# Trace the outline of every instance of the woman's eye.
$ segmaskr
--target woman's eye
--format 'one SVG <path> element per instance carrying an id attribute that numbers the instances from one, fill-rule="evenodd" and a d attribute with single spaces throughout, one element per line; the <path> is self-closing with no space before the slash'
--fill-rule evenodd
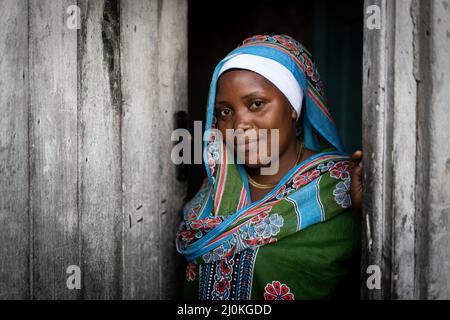
<path id="1" fill-rule="evenodd" d="M 258 109 L 263 107 L 264 106 L 264 102 L 262 101 L 257 100 L 259 101 L 254 101 L 251 106 L 250 108 L 253 109 Z"/>
<path id="2" fill-rule="evenodd" d="M 217 113 L 219 117 L 226 117 L 230 115 L 231 114 L 231 110 L 228 108 L 224 108 L 219 110 L 218 109 Z"/>

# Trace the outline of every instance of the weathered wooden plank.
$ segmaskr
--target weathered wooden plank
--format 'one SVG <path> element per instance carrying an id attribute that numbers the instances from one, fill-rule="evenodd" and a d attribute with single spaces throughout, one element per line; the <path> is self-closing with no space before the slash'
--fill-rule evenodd
<path id="1" fill-rule="evenodd" d="M 76 299 L 79 295 L 78 290 L 70 291 L 66 286 L 67 275 L 66 270 L 69 265 L 79 265 L 79 246 L 77 192 L 77 32 L 66 27 L 66 9 L 74 2 L 69 0 L 42 0 L 29 2 L 30 28 L 29 42 L 30 50 L 30 102 L 31 106 L 30 121 L 31 206 L 33 229 L 33 272 L 32 297 L 38 299 Z"/>
<path id="2" fill-rule="evenodd" d="M 363 287 L 363 297 L 371 298 L 411 299 L 415 298 L 444 299 L 450 297 L 449 266 L 450 255 L 448 218 L 450 211 L 450 152 L 448 123 L 450 119 L 448 110 L 449 92 L 448 88 L 450 57 L 450 38 L 448 28 L 450 24 L 450 9 L 448 3 L 444 1 L 399 0 L 395 1 L 366 1 L 366 5 L 373 4 L 381 5 L 384 18 L 381 30 L 365 30 L 364 68 L 365 126 L 364 140 L 366 151 L 365 216 L 368 223 L 365 227 L 369 240 L 365 244 L 363 271 L 365 266 L 372 264 L 380 266 L 383 277 L 382 290 L 370 291 Z M 383 110 L 383 116 L 377 117 L 376 111 Z M 373 65 L 377 71 L 373 74 Z"/>
<path id="3" fill-rule="evenodd" d="M 427 282 L 428 288 L 427 299 L 450 299 L 450 175 L 450 131 L 449 127 L 450 119 L 450 92 L 449 88 L 450 80 L 450 5 L 448 1 L 431 1 L 430 5 L 432 21 L 431 25 L 430 68 L 431 79 L 430 90 L 430 103 L 422 107 L 429 107 L 430 113 L 430 121 L 429 125 L 430 135 L 430 162 L 426 165 L 430 173 L 429 191 L 430 197 L 428 233 L 430 234 L 429 243 L 430 254 L 429 265 L 430 274 Z"/>
<path id="4" fill-rule="evenodd" d="M 161 175 L 159 177 L 161 207 L 161 281 L 160 299 L 175 299 L 181 292 L 181 286 L 183 278 L 179 278 L 180 274 L 184 276 L 184 272 L 180 272 L 182 257 L 176 251 L 174 238 L 180 222 L 178 217 L 182 217 L 179 213 L 187 192 L 186 185 L 177 181 L 175 167 L 170 160 L 172 143 L 169 143 L 171 134 L 175 127 L 173 115 L 179 111 L 187 111 L 187 64 L 188 60 L 187 51 L 187 0 L 166 0 L 162 3 L 159 31 L 159 80 L 160 84 L 159 103 L 161 116 L 160 130 L 161 132 L 158 151 L 162 165 Z"/>
<path id="5" fill-rule="evenodd" d="M 364 24 L 363 73 L 363 143 L 365 155 L 364 160 L 364 178 L 363 193 L 363 242 L 362 265 L 361 271 L 362 275 L 362 298 L 369 299 L 380 299 L 384 296 L 390 281 L 389 274 L 389 265 L 386 260 L 386 253 L 383 245 L 387 243 L 389 221 L 385 216 L 385 209 L 386 195 L 384 191 L 385 163 L 385 144 L 387 132 L 386 127 L 387 107 L 386 90 L 388 78 L 387 71 L 387 56 L 388 44 L 391 40 L 386 35 L 389 25 L 386 20 L 387 8 L 386 0 L 365 0 L 365 9 L 372 5 L 378 6 L 381 11 L 382 22 L 380 30 L 376 29 L 370 30 Z M 367 275 L 367 267 L 373 265 L 378 266 L 382 272 L 381 290 L 369 290 L 366 285 Z"/>
<path id="6" fill-rule="evenodd" d="M 420 64 L 420 72 L 421 80 L 419 88 L 420 98 L 418 104 L 418 148 L 419 152 L 417 174 L 418 179 L 417 204 L 417 226 L 418 232 L 416 254 L 416 267 L 417 271 L 416 284 L 416 298 L 423 299 L 450 299 L 450 189 L 450 132 L 449 128 L 450 118 L 449 106 L 450 96 L 449 84 L 450 80 L 450 7 L 447 1 L 438 0 L 420 2 L 421 19 L 418 37 L 421 51 Z"/>
<path id="7" fill-rule="evenodd" d="M 157 150 L 160 133 L 159 128 L 158 100 L 159 86 L 157 68 L 158 49 L 157 45 L 158 37 L 158 1 L 129 0 L 121 2 L 121 40 L 122 48 L 121 55 L 123 110 L 122 135 L 123 148 L 122 153 L 123 175 L 123 206 L 124 222 L 123 267 L 123 299 L 139 298 L 144 299 L 159 299 L 160 285 L 160 232 L 161 228 L 160 219 L 160 207 L 158 177 L 160 171 Z M 141 217 L 143 221 L 138 222 Z"/>
<path id="8" fill-rule="evenodd" d="M 173 112 L 186 108 L 186 21 L 186 1 L 166 0 L 162 1 L 124 0 L 121 3 L 121 18 L 123 121 L 122 129 L 123 157 L 123 203 L 124 219 L 128 222 L 124 225 L 123 298 L 128 299 L 132 298 L 147 299 L 167 298 L 174 295 L 174 289 L 167 289 L 175 284 L 173 278 L 175 263 L 171 260 L 175 255 L 173 246 L 175 221 L 184 193 L 184 187 L 175 181 L 175 172 L 170 159 L 170 134 L 173 129 Z"/>
<path id="9" fill-rule="evenodd" d="M 26 0 L 6 0 L 0 2 L 0 11 L 2 15 L 0 22 L 0 75 L 0 217 L 0 299 L 25 299 L 30 297 L 29 283 L 30 279 L 29 266 L 30 249 L 29 244 L 29 190 L 28 149 L 28 4 Z"/>
<path id="10" fill-rule="evenodd" d="M 82 19 L 81 30 L 79 38 L 79 84 L 78 135 L 79 201 L 80 223 L 82 239 L 81 243 L 83 280 L 82 299 L 119 299 L 121 295 L 121 241 L 122 235 L 121 148 L 120 125 L 121 117 L 120 69 L 119 60 L 119 8 L 118 1 L 84 1 L 79 1 Z"/>
<path id="11" fill-rule="evenodd" d="M 392 234 L 391 299 L 414 299 L 415 255 L 415 217 L 416 157 L 416 114 L 417 88 L 418 84 L 415 77 L 415 64 L 416 60 L 414 29 L 418 12 L 414 0 L 394 1 L 394 43 L 392 59 L 389 70 L 389 76 L 392 80 L 392 100 L 389 107 L 389 113 L 391 118 L 392 144 L 391 163 L 392 172 L 384 177 L 390 185 L 389 190 L 393 190 L 390 208 L 392 219 Z M 389 246 L 385 246 L 384 250 L 390 250 Z M 390 152 L 389 148 L 385 152 Z"/>
<path id="12" fill-rule="evenodd" d="M 376 5 L 381 9 L 382 18 L 381 29 L 365 29 L 364 52 L 364 119 L 365 127 L 364 138 L 366 175 L 365 192 L 365 233 L 366 237 L 363 267 L 363 280 L 367 278 L 366 267 L 374 264 L 380 268 L 382 279 L 380 290 L 375 289 L 369 290 L 363 282 L 363 297 L 374 299 L 391 298 L 412 299 L 414 295 L 415 267 L 415 244 L 416 130 L 416 116 L 417 84 L 415 76 L 415 55 L 414 20 L 415 14 L 414 1 L 367 1 L 365 6 Z"/>

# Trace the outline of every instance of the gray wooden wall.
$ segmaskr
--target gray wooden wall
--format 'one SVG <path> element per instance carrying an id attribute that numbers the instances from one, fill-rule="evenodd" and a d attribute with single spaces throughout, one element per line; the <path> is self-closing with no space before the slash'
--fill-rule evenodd
<path id="1" fill-rule="evenodd" d="M 364 231 L 364 258 L 362 271 L 363 279 L 367 278 L 366 267 L 372 265 L 380 266 L 382 282 L 380 290 L 368 290 L 364 281 L 362 293 L 365 299 L 450 299 L 450 93 L 450 3 L 444 0 L 365 0 L 365 7 L 376 4 L 381 10 L 382 21 L 380 30 L 365 28 L 364 45 L 363 99 L 364 103 L 363 117 L 364 129 L 365 173 L 364 196 L 365 214 L 363 219 Z"/>
<path id="2" fill-rule="evenodd" d="M 0 299 L 122 299 L 173 298 L 177 296 L 178 286 L 179 259 L 174 247 L 174 236 L 178 223 L 178 214 L 185 197 L 185 185 L 175 180 L 175 169 L 170 160 L 171 143 L 170 134 L 174 128 L 173 117 L 175 112 L 187 109 L 187 2 L 183 0 L 0 0 L 0 181 Z M 66 268 L 76 264 L 82 269 L 82 290 L 68 290 Z M 80 30 L 69 28 L 67 8 L 76 4 L 80 9 Z"/>

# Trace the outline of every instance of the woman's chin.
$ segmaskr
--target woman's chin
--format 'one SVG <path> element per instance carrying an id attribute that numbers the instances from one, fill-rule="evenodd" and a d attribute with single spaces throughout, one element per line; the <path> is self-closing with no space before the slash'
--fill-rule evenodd
<path id="1" fill-rule="evenodd" d="M 267 166 L 267 164 L 263 164 L 262 161 L 261 162 L 259 158 L 253 159 L 255 158 L 245 157 L 245 159 L 240 163 L 244 164 L 244 166 L 250 169 L 259 169 Z"/>
<path id="2" fill-rule="evenodd" d="M 246 152 L 239 153 L 237 154 L 238 164 L 242 164 L 246 167 L 251 168 L 259 168 L 262 166 L 259 160 L 259 158 L 257 154 L 253 152 L 246 151 Z"/>
<path id="3" fill-rule="evenodd" d="M 252 169 L 258 169 L 264 167 L 260 164 L 248 163 L 247 162 L 243 165 L 247 168 Z"/>

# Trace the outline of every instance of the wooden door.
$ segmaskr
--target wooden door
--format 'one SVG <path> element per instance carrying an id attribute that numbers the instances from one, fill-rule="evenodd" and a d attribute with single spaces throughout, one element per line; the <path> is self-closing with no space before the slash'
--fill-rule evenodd
<path id="1" fill-rule="evenodd" d="M 0 258 L 0 298 L 65 299 L 164 299 L 178 297 L 179 258 L 174 247 L 174 239 L 186 187 L 175 179 L 175 169 L 170 160 L 171 144 L 170 136 L 174 128 L 173 115 L 187 108 L 187 1 L 181 0 L 78 0 L 1 0 L 0 5 L 1 18 L 0 103 Z M 81 273 L 81 289 L 69 290 L 66 284 L 68 277 L 67 268 L 72 265 L 79 266 Z"/>

